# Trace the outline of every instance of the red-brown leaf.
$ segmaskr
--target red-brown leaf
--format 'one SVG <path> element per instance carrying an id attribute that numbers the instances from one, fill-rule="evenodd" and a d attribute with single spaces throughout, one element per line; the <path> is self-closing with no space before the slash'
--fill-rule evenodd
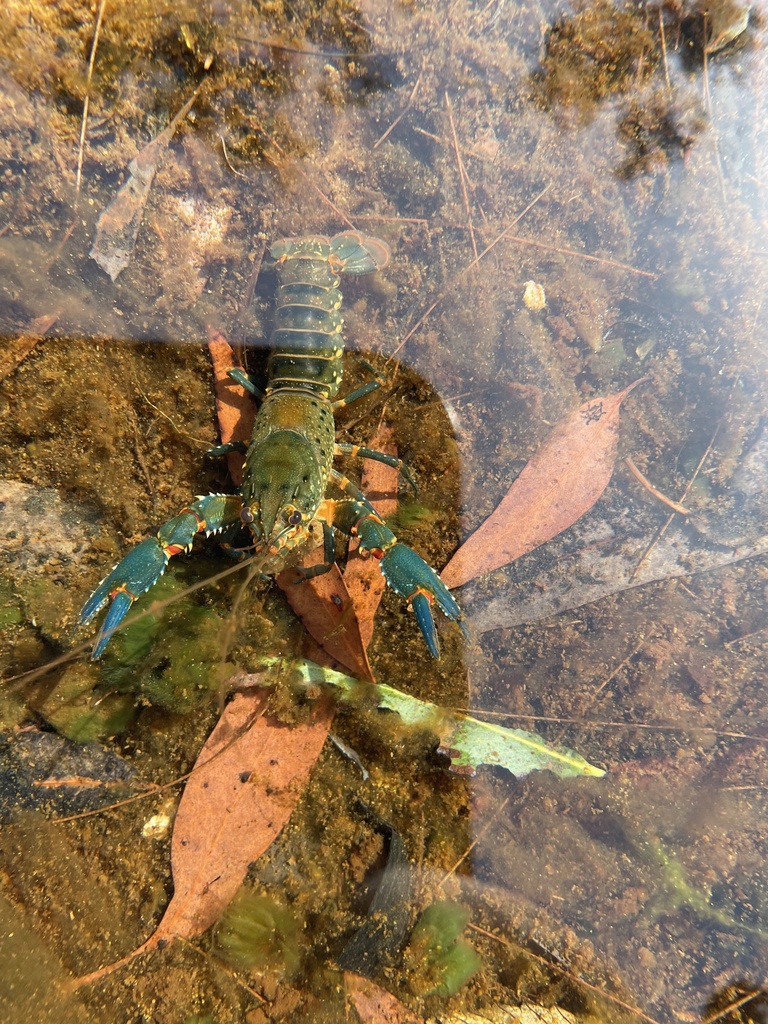
<path id="1" fill-rule="evenodd" d="M 295 569 L 284 570 L 275 579 L 284 592 L 290 606 L 312 638 L 317 642 L 330 658 L 358 678 L 374 681 L 353 603 L 338 565 L 334 565 L 328 573 L 304 581 Z M 324 559 L 322 546 L 307 553 L 301 561 L 305 567 L 316 565 Z"/>
<path id="2" fill-rule="evenodd" d="M 607 485 L 612 474 L 617 451 L 620 405 L 628 393 L 642 381 L 638 380 L 619 393 L 588 401 L 558 424 L 524 468 L 498 507 L 453 556 L 441 574 L 442 581 L 451 589 L 513 561 L 567 529 L 595 504 Z"/>
<path id="3" fill-rule="evenodd" d="M 235 366 L 233 351 L 225 337 L 217 328 L 208 327 L 208 345 L 213 367 L 216 408 L 222 444 L 237 441 L 247 442 L 253 427 L 256 411 L 255 403 L 242 387 L 234 383 L 228 376 L 228 370 Z M 242 482 L 243 456 L 235 452 L 228 455 L 228 467 L 233 481 L 238 487 Z"/>
<path id="4" fill-rule="evenodd" d="M 364 559 L 358 553 L 358 541 L 353 541 L 350 545 L 348 560 L 343 575 L 344 582 L 353 601 L 363 645 L 366 652 L 372 638 L 374 626 L 374 620 L 386 583 L 377 561 L 372 558 Z M 364 459 L 361 487 L 380 516 L 385 517 L 394 513 L 397 509 L 398 470 L 376 461 Z M 389 426 L 382 423 L 369 443 L 368 447 L 392 455 L 397 455 L 397 449 L 393 442 L 393 432 Z"/>
<path id="5" fill-rule="evenodd" d="M 250 865 L 267 849 L 286 824 L 307 783 L 309 774 L 319 755 L 333 719 L 333 705 L 322 700 L 315 703 L 306 722 L 288 725 L 265 713 L 269 693 L 257 688 L 234 696 L 202 749 L 186 787 L 175 819 L 172 843 L 172 868 L 175 892 L 153 939 L 189 938 L 200 934 L 216 922 L 239 888 Z"/>
<path id="6" fill-rule="evenodd" d="M 171 854 L 174 894 L 157 929 L 143 944 L 119 960 L 72 981 L 73 989 L 92 983 L 141 955 L 156 949 L 176 938 L 190 938 L 200 934 L 217 921 L 241 885 L 251 863 L 264 853 L 284 827 L 301 796 L 330 729 L 335 710 L 333 704 L 323 699 L 314 702 L 307 722 L 287 725 L 265 712 L 270 693 L 256 685 L 237 695 L 227 706 L 202 749 L 185 788 L 174 823 Z M 241 685 L 249 679 L 241 676 Z"/>

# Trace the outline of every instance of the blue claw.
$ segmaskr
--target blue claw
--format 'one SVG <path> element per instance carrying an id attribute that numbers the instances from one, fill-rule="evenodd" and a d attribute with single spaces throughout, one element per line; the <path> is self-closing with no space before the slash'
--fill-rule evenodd
<path id="1" fill-rule="evenodd" d="M 426 594 L 421 591 L 413 595 L 410 602 L 415 614 L 417 622 L 431 654 L 433 658 L 439 658 L 439 645 L 436 628 L 430 607 L 430 602 Z"/>
<path id="2" fill-rule="evenodd" d="M 413 608 L 420 629 L 433 658 L 439 658 L 439 643 L 430 605 L 434 601 L 447 617 L 458 624 L 464 631 L 461 609 L 434 570 L 413 550 L 401 542 L 396 542 L 386 550 L 381 562 L 381 570 L 388 584 L 401 596 L 406 598 Z"/>
<path id="3" fill-rule="evenodd" d="M 128 591 L 118 591 L 114 596 L 96 639 L 92 655 L 93 660 L 98 659 L 120 623 L 129 610 L 135 599 Z"/>
<path id="4" fill-rule="evenodd" d="M 151 587 L 164 572 L 170 556 L 154 536 L 146 539 L 133 549 L 123 559 L 99 585 L 83 607 L 80 617 L 81 624 L 89 623 L 108 601 L 112 602 L 98 635 L 92 658 L 98 658 L 116 629 L 129 610 L 134 601 Z"/>

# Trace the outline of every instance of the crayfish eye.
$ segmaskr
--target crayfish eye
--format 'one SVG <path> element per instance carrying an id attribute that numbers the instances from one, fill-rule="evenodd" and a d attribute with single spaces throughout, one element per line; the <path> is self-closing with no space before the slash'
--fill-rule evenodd
<path id="1" fill-rule="evenodd" d="M 288 516 L 288 523 L 293 526 L 296 526 L 300 524 L 302 520 L 302 515 L 299 510 L 295 510 Z"/>
<path id="2" fill-rule="evenodd" d="M 240 515 L 241 522 L 247 525 L 253 524 L 255 518 L 253 513 L 251 509 L 247 506 L 242 508 Z"/>

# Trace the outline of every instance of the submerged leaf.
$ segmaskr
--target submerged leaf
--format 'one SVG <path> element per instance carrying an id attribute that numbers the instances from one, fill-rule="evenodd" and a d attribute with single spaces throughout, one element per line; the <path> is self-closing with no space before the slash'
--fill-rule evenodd
<path id="1" fill-rule="evenodd" d="M 620 392 L 601 398 L 591 399 L 567 417 L 553 430 L 513 483 L 507 494 L 493 513 L 456 552 L 441 574 L 442 581 L 451 589 L 512 562 L 567 529 L 594 505 L 605 489 L 612 475 L 617 449 L 620 405 L 627 394 L 646 378 L 641 378 Z"/>
<path id="2" fill-rule="evenodd" d="M 361 1021 L 365 1024 L 423 1024 L 423 1019 L 412 1012 L 392 994 L 376 985 L 368 979 L 348 971 L 343 974 L 346 991 Z"/>
<path id="3" fill-rule="evenodd" d="M 305 580 L 296 569 L 285 570 L 276 577 L 276 582 L 284 592 L 289 604 L 310 635 L 330 659 L 353 672 L 361 678 L 373 681 L 373 674 L 367 656 L 353 602 L 338 565 L 333 565 L 330 572 Z M 323 546 L 309 552 L 300 563 L 308 568 L 323 561 Z"/>
<path id="4" fill-rule="evenodd" d="M 547 769 L 562 778 L 580 776 L 602 777 L 606 772 L 590 763 L 571 749 L 550 747 L 539 734 L 488 723 L 416 698 L 394 688 L 381 684 L 368 685 L 350 677 L 307 661 L 298 661 L 292 664 L 292 678 L 303 687 L 325 683 L 339 688 L 345 697 L 353 697 L 365 692 L 374 694 L 379 708 L 396 712 L 407 726 L 423 728 L 436 733 L 440 741 L 440 752 L 450 757 L 452 769 L 462 774 L 474 774 L 474 770 L 482 765 L 503 767 L 519 778 L 535 770 Z"/>
<path id="5" fill-rule="evenodd" d="M 146 145 L 128 165 L 129 176 L 108 206 L 102 212 L 97 222 L 95 240 L 89 255 L 114 281 L 129 262 L 136 240 L 157 168 L 179 124 L 190 110 L 199 92 L 199 88 L 183 106 L 165 129 Z"/>
<path id="6" fill-rule="evenodd" d="M 192 937 L 208 929 L 220 916 L 241 885 L 250 864 L 268 848 L 284 827 L 301 795 L 326 738 L 334 713 L 327 703 L 319 702 L 306 722 L 287 725 L 265 712 L 268 695 L 265 691 L 255 690 L 237 694 L 226 708 L 202 750 L 185 790 L 175 819 L 172 844 L 173 897 L 156 932 L 156 938 Z"/>
<path id="7" fill-rule="evenodd" d="M 207 343 L 213 367 L 216 410 L 222 444 L 237 442 L 247 443 L 251 433 L 256 413 L 256 404 L 243 387 L 235 383 L 228 375 L 228 371 L 236 366 L 233 350 L 226 338 L 217 328 L 209 325 Z M 232 451 L 227 457 L 229 473 L 236 486 L 241 486 L 243 477 L 243 455 Z"/>
<path id="8" fill-rule="evenodd" d="M 247 692 L 239 692 L 227 706 L 202 749 L 186 785 L 174 823 L 171 854 L 174 894 L 156 930 L 143 944 L 119 960 L 75 980 L 74 987 L 92 983 L 144 953 L 157 949 L 173 939 L 196 937 L 218 921 L 239 890 L 249 868 L 280 834 L 305 789 L 310 773 L 322 749 L 335 713 L 329 701 L 317 701 L 307 721 L 287 725 L 266 712 L 269 695 L 261 676 L 240 677 L 240 683 L 250 684 Z"/>
<path id="9" fill-rule="evenodd" d="M 358 553 L 358 541 L 353 541 L 350 545 L 348 560 L 343 574 L 344 582 L 353 601 L 363 645 L 367 651 L 373 635 L 374 618 L 386 586 L 386 582 L 377 562 L 374 558 L 362 558 Z M 398 470 L 382 463 L 371 460 L 364 460 L 361 488 L 382 518 L 392 515 L 397 510 Z M 397 456 L 397 449 L 392 440 L 393 434 L 391 428 L 385 424 L 381 424 L 369 443 L 369 447 L 393 456 Z"/>

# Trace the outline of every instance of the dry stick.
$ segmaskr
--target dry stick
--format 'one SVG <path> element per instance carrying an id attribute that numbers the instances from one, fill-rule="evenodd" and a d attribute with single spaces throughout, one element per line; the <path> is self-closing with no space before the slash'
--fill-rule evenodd
<path id="1" fill-rule="evenodd" d="M 157 413 L 168 421 L 174 430 L 179 436 L 183 436 L 191 440 L 196 444 L 200 445 L 206 448 L 211 448 L 211 442 L 197 437 L 177 425 L 171 416 L 170 416 L 151 401 L 134 379 L 133 386 L 145 402 Z"/>
<path id="2" fill-rule="evenodd" d="M 768 627 L 765 626 L 737 637 L 732 640 L 724 642 L 723 646 L 729 649 L 733 646 L 758 635 L 764 632 Z"/>
<path id="3" fill-rule="evenodd" d="M 630 265 L 621 262 L 594 256 L 572 249 L 557 247 L 527 238 L 505 234 L 508 240 L 512 241 L 565 255 L 572 256 L 585 260 L 627 271 L 636 275 L 655 280 L 659 276 L 654 273 L 640 270 Z"/>
<path id="4" fill-rule="evenodd" d="M 460 152 L 449 96 L 446 90 L 445 97 L 446 106 L 452 135 L 452 139 L 457 162 L 463 200 L 467 219 L 467 223 L 471 241 L 475 262 L 478 260 L 478 254 L 467 189 L 466 184 L 466 173 Z"/>
<path id="5" fill-rule="evenodd" d="M 676 513 L 673 512 L 667 519 L 641 557 L 630 577 L 630 581 L 635 578 L 641 567 L 652 551 L 662 538 L 672 522 Z M 716 426 L 711 439 L 681 497 L 681 502 L 685 500 L 705 461 L 709 456 L 711 452 L 722 423 L 722 418 Z"/>
<path id="6" fill-rule="evenodd" d="M 422 73 L 420 72 L 412 91 L 402 111 L 374 144 L 372 148 L 375 151 L 386 139 L 410 109 L 412 105 L 419 86 L 421 81 Z"/>
<path id="7" fill-rule="evenodd" d="M 101 0 L 96 21 L 87 74 L 78 154 L 75 187 L 75 207 L 77 207 L 81 188 L 82 172 L 90 99 L 90 92 L 98 43 L 106 4 L 106 0 Z"/>
<path id="8" fill-rule="evenodd" d="M 79 204 L 88 116 L 90 103 L 90 90 L 97 48 L 104 12 L 106 5 L 106 0 L 101 0 L 96 21 L 87 74 L 76 171 L 74 210 L 74 216 L 63 237 L 54 250 L 44 269 L 45 273 L 49 272 L 60 256 L 67 242 L 72 235 L 78 223 L 77 211 Z"/>
<path id="9" fill-rule="evenodd" d="M 752 991 L 740 997 L 716 1013 L 703 1019 L 701 1024 L 714 1024 L 729 1014 L 750 1002 L 763 993 L 762 988 L 757 988 Z"/>
<path id="10" fill-rule="evenodd" d="M 630 457 L 625 457 L 625 463 L 632 474 L 651 494 L 664 504 L 671 508 L 676 512 L 682 515 L 690 515 L 691 511 L 679 503 L 668 498 L 650 483 L 648 480 L 636 466 Z"/>
<path id="11" fill-rule="evenodd" d="M 470 271 L 502 240 L 507 236 L 509 231 L 535 206 L 552 187 L 551 183 L 546 186 L 540 192 L 508 226 L 472 261 L 455 277 L 446 291 L 439 294 L 432 304 L 400 342 L 388 359 L 386 365 L 393 361 L 399 352 L 414 333 L 420 328 L 427 318 L 436 307 L 446 296 L 449 290 Z"/>
<path id="12" fill-rule="evenodd" d="M 336 206 L 311 179 L 309 175 L 296 164 L 295 168 L 298 172 L 305 180 L 318 194 L 325 203 L 327 203 L 337 216 L 343 220 L 348 226 L 354 230 L 355 226 L 351 220 L 340 210 Z M 284 158 L 288 155 L 275 139 L 267 135 L 271 142 Z"/>
<path id="13" fill-rule="evenodd" d="M 356 214 L 356 220 L 361 221 L 373 221 L 385 223 L 407 223 L 416 224 L 423 227 L 428 227 L 429 221 L 424 218 L 414 218 L 393 216 L 377 215 L 368 215 Z"/>
<path id="14" fill-rule="evenodd" d="M 660 5 L 659 10 L 659 22 L 661 45 L 662 50 L 665 76 L 667 90 L 671 91 L 671 83 L 669 71 L 665 29 L 664 25 L 662 8 Z"/>
<path id="15" fill-rule="evenodd" d="M 220 133 L 219 137 L 221 142 L 224 159 L 231 171 L 237 176 L 244 178 L 248 181 L 248 175 L 236 169 L 232 164 L 229 157 L 224 137 Z"/>
<path id="16" fill-rule="evenodd" d="M 217 969 L 223 972 L 234 983 L 252 996 L 263 1005 L 269 1005 L 269 1001 L 239 978 L 234 970 L 233 970 L 218 957 L 213 954 L 209 951 L 201 949 L 185 938 L 178 937 L 177 940 L 183 946 L 203 957 Z"/>
<path id="17" fill-rule="evenodd" d="M 568 979 L 576 985 L 581 986 L 616 1005 L 634 1014 L 649 1024 L 661 1024 L 656 1019 L 649 1016 L 636 1007 L 607 992 L 602 988 L 588 982 L 550 960 L 534 953 L 526 947 L 512 940 L 498 935 L 470 922 L 467 926 L 470 929 L 514 950 L 519 950 L 527 956 Z"/>
<path id="18" fill-rule="evenodd" d="M 708 57 L 706 43 L 703 52 L 703 73 L 704 93 L 707 112 L 710 119 L 712 134 L 712 140 L 717 172 L 724 209 L 727 207 L 727 203 L 717 129 L 714 121 L 708 71 Z M 706 12 L 703 16 L 704 28 L 704 41 L 707 37 L 707 17 Z"/>

